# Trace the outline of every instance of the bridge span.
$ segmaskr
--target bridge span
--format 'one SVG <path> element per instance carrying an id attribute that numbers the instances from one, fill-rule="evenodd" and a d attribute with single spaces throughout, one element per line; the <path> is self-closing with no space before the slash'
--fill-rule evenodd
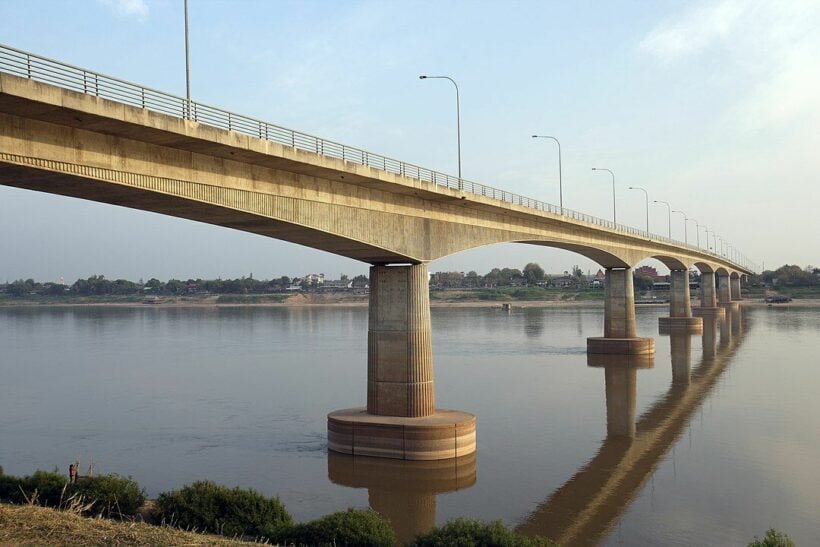
<path id="1" fill-rule="evenodd" d="M 740 253 L 724 256 L 681 242 L 549 204 L 236 114 L 8 47 L 0 46 L 0 184 L 138 209 L 223 226 L 308 246 L 370 263 L 367 406 L 331 413 L 328 418 L 329 449 L 342 452 L 408 459 L 442 459 L 468 454 L 475 450 L 475 417 L 468 413 L 435 408 L 427 262 L 461 251 L 495 243 L 514 242 L 568 249 L 594 260 L 607 271 L 603 336 L 588 339 L 589 354 L 652 354 L 655 341 L 637 336 L 632 268 L 643 259 L 655 257 L 671 269 L 670 316 L 661 320 L 665 328 L 700 329 L 700 315 L 715 315 L 740 298 L 740 280 L 754 268 Z M 688 275 L 693 266 L 701 272 L 701 308 L 691 308 Z"/>

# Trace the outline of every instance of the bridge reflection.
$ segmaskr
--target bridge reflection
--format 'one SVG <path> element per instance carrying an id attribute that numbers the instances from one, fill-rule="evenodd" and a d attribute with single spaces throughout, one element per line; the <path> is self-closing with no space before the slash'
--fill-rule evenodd
<path id="1" fill-rule="evenodd" d="M 604 367 L 607 416 L 607 436 L 594 458 L 536 508 L 517 528 L 518 532 L 530 536 L 541 535 L 552 539 L 563 545 L 597 545 L 640 492 L 643 486 L 685 429 L 691 417 L 708 395 L 731 362 L 736 349 L 742 342 L 748 328 L 742 315 L 742 309 L 727 309 L 725 318 L 705 317 L 701 336 L 702 358 L 693 370 L 691 362 L 691 333 L 670 332 L 672 382 L 666 393 L 636 421 L 635 410 L 637 375 L 640 369 L 653 366 L 648 361 L 625 361 L 622 356 L 589 356 L 589 366 Z"/>
<path id="2" fill-rule="evenodd" d="M 343 486 L 368 489 L 369 504 L 371 508 L 390 520 L 399 543 L 403 544 L 434 527 L 436 520 L 436 495 L 469 488 L 476 483 L 476 462 L 475 453 L 465 456 L 447 460 L 415 461 L 347 455 L 328 451 L 328 475 L 332 482 Z"/>

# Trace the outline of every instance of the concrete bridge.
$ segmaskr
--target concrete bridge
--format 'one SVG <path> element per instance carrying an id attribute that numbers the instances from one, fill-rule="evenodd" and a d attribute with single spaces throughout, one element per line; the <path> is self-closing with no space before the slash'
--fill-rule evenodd
<path id="1" fill-rule="evenodd" d="M 294 131 L 0 45 L 0 184 L 128 207 L 223 226 L 308 246 L 371 264 L 367 406 L 331 413 L 328 418 L 329 448 L 338 452 L 409 459 L 440 459 L 464 455 L 475 451 L 475 417 L 468 413 L 435 408 L 427 262 L 461 251 L 495 243 L 514 242 L 568 249 L 592 259 L 606 269 L 606 297 L 603 336 L 588 339 L 588 352 L 595 354 L 652 354 L 654 340 L 636 336 L 632 267 L 648 257 L 656 258 L 670 268 L 672 281 L 670 315 L 661 322 L 684 329 L 699 328 L 690 303 L 688 271 L 695 266 L 701 272 L 702 306 L 696 313 L 714 315 L 740 297 L 740 279 L 754 267 L 738 253 L 725 256 L 629 227 Z"/>

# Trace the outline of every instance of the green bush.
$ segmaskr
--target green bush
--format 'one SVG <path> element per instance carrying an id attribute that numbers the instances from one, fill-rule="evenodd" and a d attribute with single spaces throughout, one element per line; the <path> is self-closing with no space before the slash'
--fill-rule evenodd
<path id="1" fill-rule="evenodd" d="M 66 496 L 66 490 L 68 483 L 68 478 L 57 472 L 50 472 L 38 470 L 31 475 L 19 479 L 18 497 L 9 501 L 16 503 L 24 503 L 30 500 L 35 501 L 37 504 L 50 507 L 59 507 Z"/>
<path id="2" fill-rule="evenodd" d="M 15 503 L 19 503 L 21 496 L 19 487 L 20 485 L 20 479 L 16 477 L 0 474 L 0 502 Z"/>
<path id="3" fill-rule="evenodd" d="M 279 535 L 276 539 L 279 543 L 314 546 L 319 545 L 381 547 L 391 547 L 396 541 L 394 533 L 388 521 L 374 511 L 349 509 L 346 511 L 333 513 L 316 520 L 297 525 Z"/>
<path id="4" fill-rule="evenodd" d="M 275 537 L 283 528 L 291 526 L 292 519 L 278 498 L 267 498 L 253 490 L 225 487 L 209 481 L 198 481 L 179 490 L 160 494 L 157 500 L 157 519 L 173 526 L 229 536 Z"/>
<path id="5" fill-rule="evenodd" d="M 93 514 L 107 517 L 134 516 L 145 501 L 145 494 L 136 481 L 129 477 L 124 477 L 114 474 L 91 477 L 82 477 L 74 484 L 69 486 L 68 491 L 71 495 L 82 496 L 83 503 L 95 502 L 89 512 Z"/>
<path id="6" fill-rule="evenodd" d="M 756 535 L 753 542 L 749 543 L 749 547 L 795 547 L 795 543 L 785 534 L 773 529 L 768 529 L 763 539 L 759 539 Z"/>
<path id="7" fill-rule="evenodd" d="M 477 520 L 461 518 L 447 522 L 444 526 L 436 528 L 425 534 L 419 535 L 411 545 L 422 547 L 444 546 L 449 547 L 469 547 L 477 545 L 489 547 L 522 547 L 555 546 L 554 542 L 541 538 L 529 538 L 519 535 L 505 527 L 500 521 L 487 523 Z"/>

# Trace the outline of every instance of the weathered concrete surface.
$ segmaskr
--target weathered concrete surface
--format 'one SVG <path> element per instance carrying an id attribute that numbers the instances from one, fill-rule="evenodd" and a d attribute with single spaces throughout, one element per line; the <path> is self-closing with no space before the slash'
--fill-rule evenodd
<path id="1" fill-rule="evenodd" d="M 654 352 L 654 339 L 637 337 L 634 297 L 633 272 L 631 268 L 622 268 L 618 269 L 606 268 L 606 283 L 604 329 L 604 337 L 591 337 L 587 339 L 587 353 L 602 354 L 641 354 Z"/>
<path id="2" fill-rule="evenodd" d="M 729 276 L 720 274 L 718 276 L 718 304 L 722 305 L 727 304 L 731 304 L 732 301 L 730 289 Z"/>
<path id="3" fill-rule="evenodd" d="M 499 242 L 519 242 L 563 248 L 577 252 L 607 267 L 630 267 L 651 256 L 674 268 L 699 267 L 737 269 L 732 263 L 693 248 L 615 231 L 604 226 L 448 188 L 345 161 L 87 95 L 0 73 L 0 184 L 114 204 L 224 226 L 296 243 L 375 264 L 427 262 L 467 249 Z"/>
<path id="4" fill-rule="evenodd" d="M 725 312 L 723 308 L 717 306 L 717 302 L 715 280 L 715 273 L 710 271 L 701 273 L 700 281 L 701 303 L 700 307 L 693 308 L 693 315 L 698 317 L 719 316 L 723 316 Z"/>
<path id="5" fill-rule="evenodd" d="M 378 415 L 416 417 L 431 416 L 435 411 L 435 403 L 428 278 L 427 265 L 419 264 L 410 266 L 375 266 L 370 268 L 370 289 L 368 347 L 368 374 L 367 407 L 369 413 Z"/>
<path id="6" fill-rule="evenodd" d="M 670 270 L 670 317 L 659 317 L 659 325 L 661 329 L 666 330 L 672 329 L 689 332 L 700 332 L 703 323 L 700 317 L 693 317 L 692 312 L 688 270 Z"/>
<path id="7" fill-rule="evenodd" d="M 738 301 L 742 300 L 741 291 L 741 281 L 740 277 L 736 276 L 730 278 L 730 285 L 731 299 L 734 301 Z"/>
<path id="8" fill-rule="evenodd" d="M 333 451 L 347 454 L 413 460 L 432 460 L 456 458 L 473 454 L 476 449 L 476 420 L 474 415 L 464 412 L 439 409 L 431 416 L 415 418 L 373 415 L 368 413 L 365 406 L 332 412 L 328 416 L 328 448 Z"/>

